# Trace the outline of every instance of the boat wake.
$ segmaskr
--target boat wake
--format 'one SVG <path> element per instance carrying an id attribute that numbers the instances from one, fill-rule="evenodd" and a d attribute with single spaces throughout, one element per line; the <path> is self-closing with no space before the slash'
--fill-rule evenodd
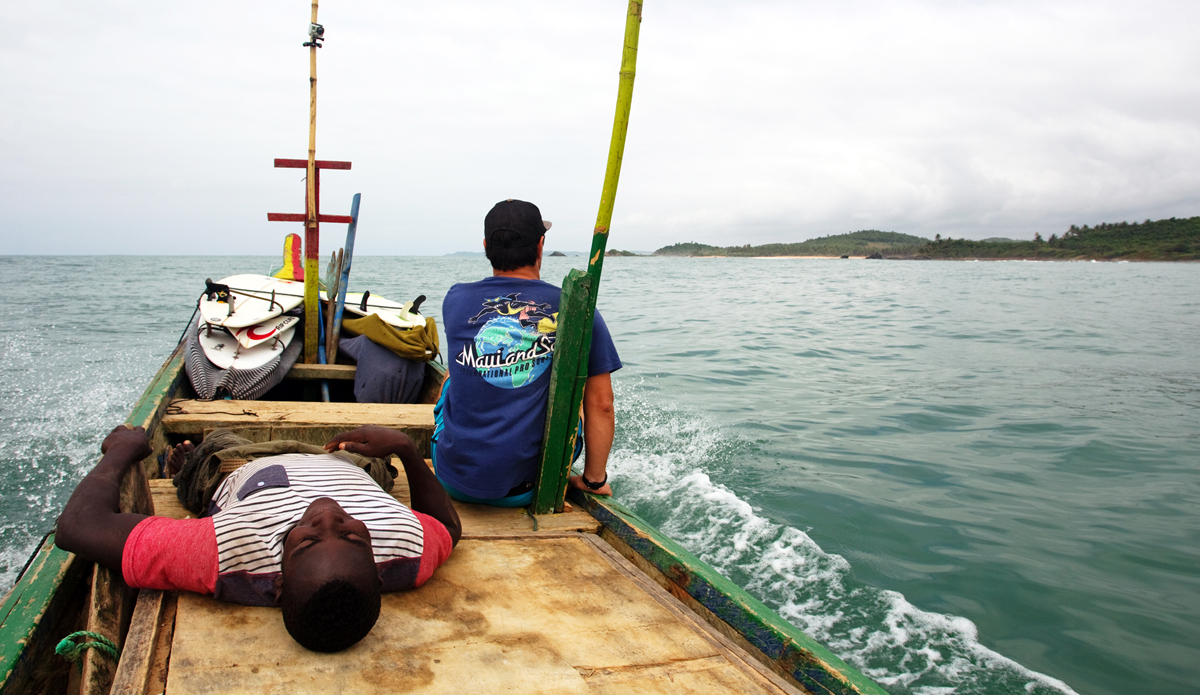
<path id="1" fill-rule="evenodd" d="M 144 382 L 144 364 L 126 356 L 107 354 L 101 347 L 76 347 L 72 354 L 29 350 L 41 336 L 10 334 L 0 339 L 0 358 L 6 366 L 6 383 L 0 395 L 0 420 L 6 424 L 0 435 L 0 531 L 6 541 L 0 551 L 0 594 L 8 592 L 45 533 L 49 532 L 77 482 L 98 462 L 101 442 L 107 432 L 125 419 L 130 405 Z M 103 365 L 106 372 L 99 378 L 79 366 L 80 362 Z"/>
<path id="2" fill-rule="evenodd" d="M 609 463 L 616 499 L 656 526 L 895 695 L 975 695 L 1021 692 L 1037 694 L 1074 693 L 1064 682 L 1030 670 L 979 643 L 975 625 L 966 618 L 924 611 L 909 603 L 902 594 L 862 585 L 852 578 L 850 565 L 843 557 L 823 551 L 804 531 L 767 520 L 721 480 L 736 481 L 733 471 L 736 457 L 750 446 L 720 431 L 693 413 L 649 403 L 636 385 L 617 386 L 618 432 Z"/>

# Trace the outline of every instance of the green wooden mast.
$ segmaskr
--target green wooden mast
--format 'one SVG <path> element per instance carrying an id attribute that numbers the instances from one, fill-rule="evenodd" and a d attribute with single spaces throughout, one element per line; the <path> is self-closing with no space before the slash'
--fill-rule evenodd
<path id="1" fill-rule="evenodd" d="M 623 154 L 632 98 L 642 5 L 642 0 L 629 0 L 627 14 L 616 111 L 601 199 L 586 273 L 573 268 L 565 278 L 559 308 L 556 341 L 543 443 L 542 461 L 533 504 L 533 513 L 562 512 L 576 437 L 576 431 L 587 374 L 593 319 Z"/>

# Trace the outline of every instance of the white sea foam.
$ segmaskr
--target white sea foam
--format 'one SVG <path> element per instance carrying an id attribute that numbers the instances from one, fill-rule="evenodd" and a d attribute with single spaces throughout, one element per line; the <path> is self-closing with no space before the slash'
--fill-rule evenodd
<path id="1" fill-rule="evenodd" d="M 1075 692 L 1061 681 L 1030 670 L 979 643 L 976 626 L 966 618 L 924 611 L 909 603 L 901 594 L 861 585 L 853 579 L 846 558 L 823 551 L 804 531 L 767 520 L 719 479 L 732 471 L 741 442 L 720 432 L 695 414 L 646 402 L 637 385 L 622 388 L 618 394 L 619 432 L 609 468 L 618 499 L 764 602 L 894 694 L 934 695 L 1024 692 L 1042 694 Z"/>
<path id="2" fill-rule="evenodd" d="M 6 380 L 0 395 L 0 417 L 6 426 L 0 434 L 0 458 L 5 476 L 0 484 L 0 527 L 6 540 L 0 552 L 0 593 L 7 592 L 32 553 L 49 530 L 74 486 L 98 459 L 100 442 L 107 431 L 122 422 L 145 378 L 146 365 L 139 354 L 106 354 L 99 346 L 75 345 L 56 353 L 40 353 L 36 347 L 41 336 L 13 333 L 0 336 L 0 362 L 6 365 Z M 83 368 L 91 362 L 93 369 Z"/>

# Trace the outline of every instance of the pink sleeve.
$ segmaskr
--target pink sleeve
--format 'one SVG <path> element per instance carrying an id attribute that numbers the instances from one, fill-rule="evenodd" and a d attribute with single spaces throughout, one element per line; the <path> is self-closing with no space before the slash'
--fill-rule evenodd
<path id="1" fill-rule="evenodd" d="M 422 585 L 431 577 L 435 569 L 444 563 L 449 558 L 453 548 L 451 537 L 443 524 L 434 518 L 419 512 L 413 511 L 422 525 L 424 535 L 423 544 L 424 548 L 414 587 Z"/>
<path id="2" fill-rule="evenodd" d="M 123 549 L 122 566 L 124 580 L 130 587 L 166 590 L 184 590 L 211 595 L 214 591 L 218 566 L 218 556 L 214 525 L 211 518 L 177 520 L 164 517 L 151 516 L 139 523 L 130 534 Z"/>

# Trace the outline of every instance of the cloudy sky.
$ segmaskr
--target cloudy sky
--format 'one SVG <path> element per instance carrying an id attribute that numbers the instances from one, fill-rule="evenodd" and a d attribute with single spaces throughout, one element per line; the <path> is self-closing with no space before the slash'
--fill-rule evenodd
<path id="1" fill-rule="evenodd" d="M 610 247 L 644 250 L 689 240 L 725 245 L 792 241 L 862 229 L 974 238 L 1059 233 L 1070 224 L 1200 215 L 1200 2 L 852 0 L 842 2 L 646 0 L 633 110 Z M 0 68 L 0 253 L 276 254 L 282 235 L 301 225 L 266 222 L 267 211 L 301 212 L 303 171 L 273 169 L 272 158 L 307 156 L 308 3 L 301 0 L 238 2 L 61 2 L 5 3 Z M 323 176 L 322 211 L 346 214 L 353 192 L 363 193 L 359 254 L 435 254 L 479 249 L 483 216 L 496 200 L 512 197 L 535 201 L 554 224 L 550 248 L 586 250 L 595 218 L 613 115 L 624 18 L 623 0 L 385 2 L 325 0 L 319 12 L 328 40 L 319 57 L 318 158 L 353 160 L 353 170 Z M 339 245 L 345 227 L 327 226 L 326 246 Z"/>

